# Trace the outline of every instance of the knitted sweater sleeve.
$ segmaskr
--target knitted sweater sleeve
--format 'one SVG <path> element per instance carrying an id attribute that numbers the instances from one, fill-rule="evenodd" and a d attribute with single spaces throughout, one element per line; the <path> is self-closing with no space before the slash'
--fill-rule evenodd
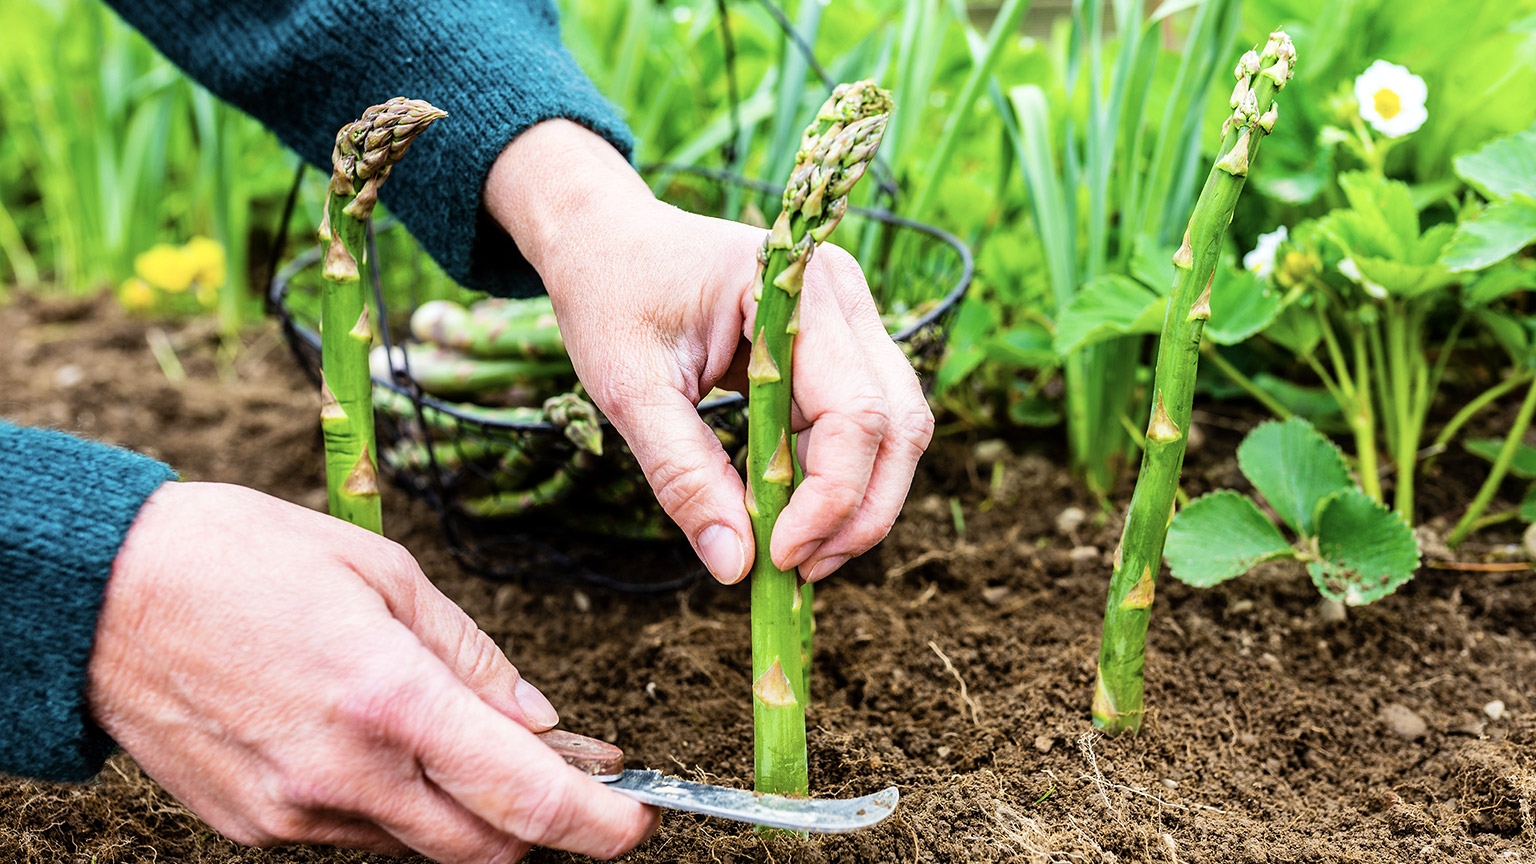
<path id="1" fill-rule="evenodd" d="M 143 456 L 47 430 L 22 428 L 0 422 L 0 488 L 6 491 L 0 506 L 0 772 L 60 780 L 84 780 L 99 770 L 113 743 L 90 719 L 85 703 L 86 669 L 94 638 L 95 626 L 114 558 L 143 502 L 174 474 L 167 466 Z"/>
<path id="2" fill-rule="evenodd" d="M 628 157 L 634 147 L 629 131 L 562 45 L 553 0 L 107 0 L 118 12 L 178 65 L 220 97 L 255 116 L 305 159 L 329 172 L 335 132 L 368 106 L 398 95 L 428 100 L 450 116 L 417 140 L 382 190 L 382 200 L 450 276 L 470 288 L 524 296 L 542 290 L 541 281 L 510 238 L 481 208 L 484 181 L 496 156 L 523 130 L 545 119 L 568 118 L 598 132 Z"/>

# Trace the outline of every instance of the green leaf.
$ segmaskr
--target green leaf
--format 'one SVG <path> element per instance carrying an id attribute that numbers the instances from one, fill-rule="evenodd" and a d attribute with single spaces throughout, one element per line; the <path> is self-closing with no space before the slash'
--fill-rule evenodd
<path id="1" fill-rule="evenodd" d="M 1451 240 L 1442 253 L 1440 262 L 1451 271 L 1479 270 L 1511 256 L 1536 240 L 1536 200 L 1519 193 L 1507 200 L 1494 203 L 1486 208 L 1476 217 L 1460 224 Z"/>
<path id="2" fill-rule="evenodd" d="M 1135 333 L 1156 333 L 1161 331 L 1166 300 L 1133 279 L 1117 274 L 1105 274 L 1090 281 L 1078 292 L 1056 323 L 1054 346 L 1060 356 L 1067 356 L 1085 346 L 1123 335 Z"/>
<path id="3" fill-rule="evenodd" d="M 1440 264 L 1419 264 L 1406 261 L 1357 256 L 1354 260 L 1363 277 L 1379 284 L 1390 293 L 1402 297 L 1413 298 L 1456 281 L 1458 277 L 1452 275 Z"/>
<path id="4" fill-rule="evenodd" d="M 1053 338 L 1049 330 L 1037 321 L 1025 321 L 988 339 L 983 345 L 986 361 L 1001 365 L 1029 369 L 1037 369 L 1055 365 L 1058 358 L 1052 346 Z"/>
<path id="5" fill-rule="evenodd" d="M 1516 364 L 1524 365 L 1533 359 L 1532 342 L 1531 334 L 1533 329 L 1531 320 L 1518 318 L 1501 309 L 1481 308 L 1474 311 L 1474 317 L 1482 327 L 1488 331 Z"/>
<path id="6" fill-rule="evenodd" d="M 1311 355 L 1322 340 L 1322 333 L 1313 310 L 1299 305 L 1291 305 L 1283 310 L 1272 324 L 1263 332 L 1267 338 L 1284 348 L 1298 355 Z"/>
<path id="7" fill-rule="evenodd" d="M 1469 309 L 1485 306 L 1511 294 L 1536 288 L 1536 268 L 1517 266 L 1496 267 L 1484 272 L 1472 283 L 1464 288 L 1460 293 L 1462 304 Z"/>
<path id="8" fill-rule="evenodd" d="M 1408 184 L 1387 179 L 1371 173 L 1356 171 L 1340 175 L 1339 182 L 1353 210 L 1367 219 L 1387 227 L 1389 231 L 1406 245 L 1417 239 L 1420 233 L 1418 214 Z"/>
<path id="9" fill-rule="evenodd" d="M 1519 479 L 1536 480 L 1536 448 L 1523 444 L 1518 445 L 1508 470 L 1509 474 Z M 1475 439 L 1464 441 L 1463 446 L 1468 452 L 1491 463 L 1495 461 L 1504 444 L 1504 439 Z"/>
<path id="10" fill-rule="evenodd" d="M 1170 293 L 1176 274 L 1176 268 L 1172 261 L 1175 249 L 1162 246 L 1146 238 L 1142 238 L 1136 242 L 1135 250 L 1129 264 L 1130 274 L 1160 296 L 1165 296 Z"/>
<path id="11" fill-rule="evenodd" d="M 1521 132 L 1495 139 L 1476 151 L 1455 156 L 1453 162 L 1456 173 L 1486 196 L 1493 199 L 1509 197 L 1517 193 L 1536 198 L 1536 125 Z"/>
<path id="12" fill-rule="evenodd" d="M 1285 523 L 1299 534 L 1308 537 L 1316 535 L 1315 516 L 1319 502 L 1340 490 L 1354 488 L 1341 454 L 1336 445 L 1301 418 L 1294 417 L 1282 422 L 1267 422 L 1254 429 L 1240 445 L 1237 452 L 1240 469 Z"/>
<path id="13" fill-rule="evenodd" d="M 1522 520 L 1528 523 L 1536 523 L 1536 484 L 1533 484 L 1528 490 L 1520 506 L 1519 513 Z"/>
<path id="14" fill-rule="evenodd" d="M 1294 552 L 1276 526 L 1263 514 L 1252 500 L 1232 490 L 1221 490 L 1198 498 L 1177 514 L 1169 527 L 1165 547 L 1165 556 L 1174 577 L 1194 587 L 1210 587 L 1241 575 L 1259 562 L 1293 556 Z"/>
<path id="15" fill-rule="evenodd" d="M 1413 577 L 1420 560 L 1420 551 L 1412 530 L 1402 518 L 1358 489 L 1350 488 L 1334 494 L 1319 506 L 1317 548 L 1321 559 L 1307 565 L 1316 586 L 1325 597 L 1351 605 L 1364 605 L 1386 596 Z"/>
<path id="16" fill-rule="evenodd" d="M 1279 292 L 1272 289 L 1268 281 L 1247 270 L 1239 271 L 1226 267 L 1217 267 L 1211 294 L 1211 317 L 1205 324 L 1204 333 L 1219 345 L 1234 345 L 1244 341 L 1272 324 L 1281 312 L 1283 299 Z"/>
<path id="17" fill-rule="evenodd" d="M 1293 383 L 1287 379 L 1265 372 L 1259 372 L 1253 376 L 1254 383 L 1272 396 L 1289 410 L 1312 423 L 1315 428 L 1332 428 L 1347 429 L 1340 407 L 1326 388 L 1319 386 L 1310 387 Z"/>

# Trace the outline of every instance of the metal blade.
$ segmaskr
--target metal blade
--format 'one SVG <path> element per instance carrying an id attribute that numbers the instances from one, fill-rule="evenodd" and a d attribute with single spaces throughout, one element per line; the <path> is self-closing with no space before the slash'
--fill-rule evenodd
<path id="1" fill-rule="evenodd" d="M 686 781 L 649 770 L 625 770 L 619 775 L 596 776 L 611 788 L 643 803 L 768 827 L 815 833 L 846 833 L 877 824 L 893 812 L 899 800 L 899 792 L 894 786 L 873 794 L 853 799 L 800 799 Z"/>

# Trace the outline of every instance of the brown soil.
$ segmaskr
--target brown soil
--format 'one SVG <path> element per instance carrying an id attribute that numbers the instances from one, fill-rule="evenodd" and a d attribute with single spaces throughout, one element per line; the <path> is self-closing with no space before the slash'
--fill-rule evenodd
<path id="1" fill-rule="evenodd" d="M 813 787 L 824 795 L 862 794 L 898 784 L 904 798 L 896 815 L 873 830 L 844 837 L 766 840 L 734 824 L 668 813 L 657 836 L 626 861 L 1536 862 L 1536 631 L 1536 582 L 1529 573 L 1477 573 L 1427 568 L 1399 593 L 1334 625 L 1319 620 L 1316 594 L 1296 567 L 1278 566 L 1215 590 L 1195 591 L 1166 579 L 1156 608 L 1148 664 L 1149 729 L 1138 739 L 1104 740 L 1086 722 L 1114 515 L 1060 537 L 1054 519 L 1064 506 L 1097 509 L 1059 468 L 1059 453 L 1033 444 L 1007 459 L 995 487 L 964 444 L 950 439 L 927 460 L 907 512 L 888 541 L 819 591 L 812 736 Z M 660 598 L 628 598 L 549 583 L 495 584 L 456 570 L 428 510 L 397 496 L 390 501 L 390 529 L 555 700 L 569 728 L 615 740 L 635 764 L 741 786 L 751 775 L 746 593 L 707 584 Z M 190 378 L 170 384 L 146 349 L 146 325 L 102 304 L 22 302 L 0 310 L 0 413 L 19 422 L 54 425 L 152 452 L 195 478 L 241 482 L 311 506 L 323 505 L 313 397 L 272 332 L 257 335 L 223 376 L 207 336 L 168 327 Z M 119 755 L 96 782 L 79 788 L 0 779 L 0 861 L 358 861 L 368 857 L 325 849 L 247 850 L 215 836 Z M 1191 490 L 1242 483 L 1230 455 L 1248 421 L 1205 413 L 1207 442 L 1190 460 Z M 1448 457 L 1426 500 L 1450 513 L 1482 475 Z M 1415 740 L 1396 735 L 1379 716 L 1388 704 L 1409 709 L 1428 725 Z M 1494 560 L 1514 537 L 1462 550 L 1462 558 Z M 957 537 L 948 500 L 961 500 L 967 531 Z M 1507 707 L 1496 721 L 1483 711 L 1495 699 Z M 567 860 L 541 851 L 534 861 Z"/>

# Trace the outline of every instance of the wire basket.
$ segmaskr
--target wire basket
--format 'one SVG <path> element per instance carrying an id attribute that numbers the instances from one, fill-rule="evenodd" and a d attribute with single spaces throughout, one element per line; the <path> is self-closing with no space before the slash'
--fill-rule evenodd
<path id="1" fill-rule="evenodd" d="M 661 591 L 682 587 L 704 571 L 656 501 L 627 446 L 603 417 L 601 456 L 577 446 L 562 425 L 533 410 L 514 417 L 425 393 L 411 373 L 408 353 L 393 350 L 406 339 L 410 308 L 392 308 L 381 286 L 381 270 L 411 262 L 380 260 L 378 234 L 402 229 L 388 220 L 369 230 L 369 272 L 375 316 L 390 368 L 375 368 L 376 416 L 381 468 L 399 486 L 430 504 L 440 517 L 448 547 L 466 568 L 497 579 L 540 577 L 583 582 L 623 591 Z M 972 278 L 973 260 L 969 247 L 948 232 L 874 208 L 852 208 L 845 224 L 845 241 L 863 240 L 865 270 L 878 297 L 904 315 L 894 335 L 927 383 L 940 360 L 950 321 Z M 300 365 L 319 386 L 320 344 L 316 317 L 321 249 L 315 245 L 275 272 L 268 296 Z M 664 165 L 648 169 L 666 199 L 695 212 L 724 213 L 741 206 L 743 196 L 774 195 L 774 186 L 706 168 Z M 743 451 L 746 440 L 745 396 L 731 394 L 709 397 L 698 410 L 733 456 Z M 614 574 L 615 560 L 629 561 L 630 573 Z M 393 305 L 415 307 L 415 296 Z"/>

